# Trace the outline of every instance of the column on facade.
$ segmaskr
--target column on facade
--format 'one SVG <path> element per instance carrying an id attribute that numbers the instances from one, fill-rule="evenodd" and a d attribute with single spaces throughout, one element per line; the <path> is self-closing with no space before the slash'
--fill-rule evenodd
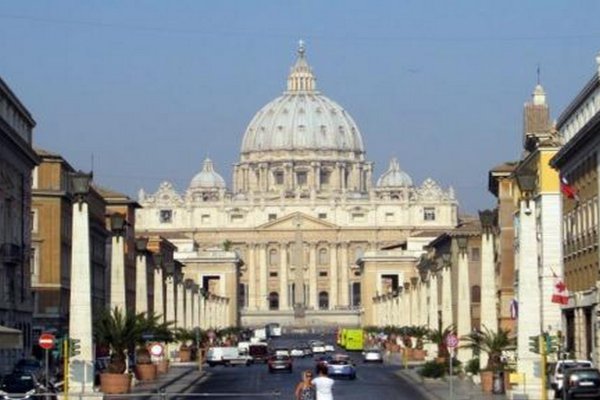
<path id="1" fill-rule="evenodd" d="M 321 174 L 321 166 L 320 162 L 315 162 L 314 164 L 315 184 L 314 183 L 315 190 L 319 191 L 321 188 L 321 180 L 320 182 Z"/>
<path id="2" fill-rule="evenodd" d="M 401 294 L 399 294 L 394 297 L 393 301 L 392 310 L 392 317 L 393 325 L 398 326 L 400 325 L 400 304 Z"/>
<path id="3" fill-rule="evenodd" d="M 183 281 L 178 278 L 176 285 L 176 292 L 175 296 L 176 300 L 176 326 L 186 328 L 185 321 L 185 290 Z"/>
<path id="4" fill-rule="evenodd" d="M 330 300 L 329 305 L 330 309 L 335 309 L 338 305 L 337 301 L 338 299 L 338 274 L 337 251 L 337 243 L 332 243 L 329 248 L 330 260 L 330 280 L 329 278 L 330 286 L 330 293 L 329 298 Z"/>
<path id="5" fill-rule="evenodd" d="M 366 190 L 370 190 L 371 189 L 372 181 L 372 166 L 370 165 L 368 165 L 365 174 L 365 186 Z"/>
<path id="6" fill-rule="evenodd" d="M 308 293 L 309 297 L 309 307 L 316 309 L 318 309 L 318 303 L 317 299 L 318 295 L 317 280 L 316 255 L 316 244 L 311 242 L 309 249 L 309 289 Z"/>
<path id="7" fill-rule="evenodd" d="M 428 326 L 428 311 L 427 307 L 428 289 L 428 284 L 424 281 L 420 281 L 419 286 L 420 299 L 419 304 L 419 326 Z"/>
<path id="8" fill-rule="evenodd" d="M 197 285 L 195 285 L 192 291 L 192 296 L 191 300 L 192 308 L 192 328 L 200 327 L 199 322 L 199 299 L 198 289 Z"/>
<path id="9" fill-rule="evenodd" d="M 206 308 L 206 299 L 204 294 L 200 292 L 199 299 L 199 325 L 201 329 L 207 329 L 208 327 L 207 315 Z"/>
<path id="10" fill-rule="evenodd" d="M 467 251 L 466 248 L 458 253 L 458 280 L 457 284 L 458 288 L 457 317 L 457 322 L 456 326 L 457 330 L 457 334 L 459 338 L 469 334 L 472 330 L 471 309 L 470 287 L 469 278 L 469 267 Z M 469 348 L 460 347 L 457 354 L 457 358 L 464 364 L 472 358 L 472 350 Z"/>
<path id="11" fill-rule="evenodd" d="M 147 254 L 144 252 L 139 252 L 136 257 L 136 278 L 135 309 L 136 313 L 146 313 L 148 310 L 148 294 L 147 289 L 148 285 L 147 278 Z"/>
<path id="12" fill-rule="evenodd" d="M 340 297 L 339 304 L 343 306 L 350 306 L 349 297 L 349 268 L 348 245 L 344 243 L 340 247 L 341 252 L 340 273 L 340 280 L 341 288 L 339 288 Z"/>
<path id="13" fill-rule="evenodd" d="M 535 365 L 539 360 L 539 356 L 529 350 L 529 337 L 539 335 L 541 330 L 540 309 L 540 298 L 538 273 L 537 246 L 535 212 L 536 205 L 534 201 L 521 200 L 519 214 L 518 251 L 516 255 L 518 268 L 518 278 L 517 297 L 519 304 L 519 313 L 517 333 L 517 372 L 525 374 L 525 379 L 529 382 L 528 387 L 529 392 L 534 388 L 539 389 L 541 383 L 539 375 L 535 373 Z"/>
<path id="14" fill-rule="evenodd" d="M 111 278 L 110 305 L 111 309 L 118 308 L 124 313 L 126 309 L 125 268 L 124 239 L 120 233 L 116 233 L 112 235 L 111 264 L 111 272 L 110 276 Z"/>
<path id="15" fill-rule="evenodd" d="M 402 316 L 403 314 L 403 321 L 402 326 L 407 326 L 411 325 L 411 315 L 410 287 L 410 283 L 404 281 L 403 296 L 403 303 L 402 307 L 403 311 Z"/>
<path id="16" fill-rule="evenodd" d="M 280 307 L 281 310 L 288 310 L 289 308 L 288 277 L 288 268 L 289 268 L 287 263 L 288 259 L 288 252 L 289 248 L 287 243 L 281 243 L 280 246 L 280 293 L 279 297 Z"/>
<path id="17" fill-rule="evenodd" d="M 256 277 L 257 269 L 255 249 L 255 244 L 249 244 L 248 249 L 248 260 L 247 258 L 248 266 L 248 310 L 257 310 L 257 299 L 258 295 Z"/>
<path id="18" fill-rule="evenodd" d="M 261 244 L 259 247 L 259 283 L 258 306 L 260 310 L 267 310 L 268 308 L 267 277 L 267 248 L 266 244 Z"/>
<path id="19" fill-rule="evenodd" d="M 429 329 L 436 330 L 439 328 L 439 319 L 438 308 L 439 304 L 438 295 L 438 280 L 437 276 L 435 272 L 430 274 L 429 283 Z"/>
<path id="20" fill-rule="evenodd" d="M 448 265 L 444 265 L 442 271 L 442 329 L 445 329 L 449 327 L 454 323 L 453 319 L 452 308 L 452 298 L 451 271 L 451 267 Z"/>
<path id="21" fill-rule="evenodd" d="M 164 285 L 162 267 L 161 265 L 157 265 L 154 270 L 154 311 L 155 315 L 160 315 L 162 320 L 165 322 L 167 321 L 166 314 L 164 298 Z"/>

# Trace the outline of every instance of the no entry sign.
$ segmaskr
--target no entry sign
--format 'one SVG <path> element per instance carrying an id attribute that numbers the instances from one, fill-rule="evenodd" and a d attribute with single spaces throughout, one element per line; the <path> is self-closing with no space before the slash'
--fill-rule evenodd
<path id="1" fill-rule="evenodd" d="M 446 336 L 445 343 L 448 348 L 453 349 L 457 347 L 459 342 L 459 341 L 456 335 L 452 334 L 450 334 Z"/>
<path id="2" fill-rule="evenodd" d="M 49 333 L 42 333 L 40 336 L 38 343 L 40 347 L 46 350 L 49 350 L 53 348 L 55 344 L 55 337 L 53 334 Z"/>

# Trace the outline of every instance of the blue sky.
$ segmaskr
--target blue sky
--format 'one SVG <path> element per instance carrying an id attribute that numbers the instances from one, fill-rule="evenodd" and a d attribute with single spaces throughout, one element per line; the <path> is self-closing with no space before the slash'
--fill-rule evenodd
<path id="1" fill-rule="evenodd" d="M 231 183 L 231 165 L 237 161 L 243 133 L 254 113 L 284 90 L 286 76 L 294 59 L 298 39 L 306 40 L 308 58 L 317 76 L 319 90 L 348 109 L 361 130 L 369 159 L 376 163 L 375 179 L 384 170 L 393 156 L 418 184 L 428 177 L 455 188 L 463 211 L 471 212 L 494 205 L 494 199 L 487 192 L 487 171 L 493 166 L 521 155 L 522 108 L 536 84 L 536 65 L 541 64 L 541 75 L 554 119 L 596 70 L 594 58 L 600 49 L 599 2 L 595 1 L 350 1 L 189 1 L 0 1 L 0 74 L 27 106 L 38 123 L 34 135 L 35 145 L 63 154 L 74 167 L 89 171 L 93 153 L 96 182 L 135 196 L 141 186 L 152 193 L 161 181 L 170 180 L 182 191 L 209 155 L 224 178 Z"/>

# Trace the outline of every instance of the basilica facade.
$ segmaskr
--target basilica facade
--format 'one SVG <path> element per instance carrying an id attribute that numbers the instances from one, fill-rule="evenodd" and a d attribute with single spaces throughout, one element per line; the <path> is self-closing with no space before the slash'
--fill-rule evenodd
<path id="1" fill-rule="evenodd" d="M 452 188 L 444 189 L 431 178 L 417 185 L 394 158 L 387 169 L 377 180 L 373 176 L 373 162 L 369 161 L 358 125 L 344 108 L 317 90 L 315 76 L 301 44 L 287 80 L 287 90 L 259 110 L 250 122 L 242 138 L 240 156 L 234 167 L 232 186 L 228 186 L 209 158 L 204 161 L 203 166 L 184 192 L 178 192 L 170 182 L 163 182 L 153 194 L 140 189 L 138 201 L 142 207 L 135 212 L 139 234 L 157 234 L 167 238 L 178 246 L 176 256 L 184 265 L 185 274 L 210 291 L 230 299 L 230 311 L 242 325 L 250 326 L 275 321 L 286 325 L 359 324 L 365 321 L 364 314 L 374 296 L 403 287 L 409 282 L 424 246 L 442 231 L 457 226 L 458 204 Z M 369 269 L 370 277 L 362 267 L 364 260 L 380 260 L 381 268 Z"/>

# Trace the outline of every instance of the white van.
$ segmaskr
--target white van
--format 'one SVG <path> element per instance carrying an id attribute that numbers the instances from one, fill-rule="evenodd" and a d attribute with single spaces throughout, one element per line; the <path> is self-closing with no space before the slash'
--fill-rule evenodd
<path id="1" fill-rule="evenodd" d="M 564 374 L 565 370 L 572 368 L 589 367 L 593 367 L 592 362 L 587 360 L 574 360 L 560 360 L 553 366 L 550 371 L 550 381 L 551 387 L 555 392 L 555 398 L 559 398 L 562 396 L 563 382 Z"/>
<path id="2" fill-rule="evenodd" d="M 240 364 L 248 366 L 251 364 L 252 358 L 246 355 L 240 355 L 239 351 L 237 347 L 213 347 L 208 349 L 206 360 L 206 362 L 210 367 L 214 367 L 216 365 L 223 365 L 227 366 L 236 365 Z"/>

